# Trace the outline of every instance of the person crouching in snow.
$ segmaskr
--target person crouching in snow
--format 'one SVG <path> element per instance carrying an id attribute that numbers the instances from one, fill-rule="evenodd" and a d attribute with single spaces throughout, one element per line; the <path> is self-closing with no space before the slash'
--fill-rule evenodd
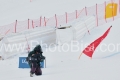
<path id="1" fill-rule="evenodd" d="M 30 72 L 30 76 L 33 77 L 34 72 L 35 74 L 36 75 L 42 75 L 42 71 L 40 67 L 40 62 L 41 62 L 46 58 L 41 54 L 43 53 L 40 45 L 37 45 L 34 49 L 34 50 L 29 53 L 28 56 L 28 62 L 31 69 Z"/>

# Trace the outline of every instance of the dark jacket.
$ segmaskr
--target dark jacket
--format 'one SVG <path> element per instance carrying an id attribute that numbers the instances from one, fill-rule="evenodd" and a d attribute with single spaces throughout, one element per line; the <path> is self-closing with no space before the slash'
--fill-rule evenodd
<path id="1" fill-rule="evenodd" d="M 30 51 L 28 55 L 28 62 L 30 66 L 32 62 L 33 63 L 36 63 L 40 65 L 40 61 L 41 62 L 46 58 L 41 54 L 43 53 L 42 49 L 40 45 L 38 45 L 32 50 L 34 51 Z M 36 54 L 36 52 L 37 52 L 37 53 Z M 32 57 L 32 55 L 33 55 L 33 56 Z"/>

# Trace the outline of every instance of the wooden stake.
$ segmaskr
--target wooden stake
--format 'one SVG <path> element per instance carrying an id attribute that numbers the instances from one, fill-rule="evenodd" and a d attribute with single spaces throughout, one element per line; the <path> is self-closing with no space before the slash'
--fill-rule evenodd
<path id="1" fill-rule="evenodd" d="M 92 57 L 89 58 L 92 60 Z"/>
<path id="2" fill-rule="evenodd" d="M 80 59 L 80 57 L 81 57 L 83 53 L 81 53 L 78 59 Z"/>

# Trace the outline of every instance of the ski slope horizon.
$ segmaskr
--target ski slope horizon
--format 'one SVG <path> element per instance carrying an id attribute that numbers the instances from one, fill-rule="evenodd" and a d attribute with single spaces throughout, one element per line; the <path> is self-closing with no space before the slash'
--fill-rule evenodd
<path id="1" fill-rule="evenodd" d="M 68 47 L 64 46 L 56 46 L 43 51 L 45 52 L 42 54 L 45 56 L 47 61 L 46 64 L 47 67 L 46 68 L 42 68 L 43 75 L 41 76 L 34 76 L 33 78 L 29 77 L 29 73 L 30 69 L 22 69 L 18 68 L 19 58 L 19 57 L 24 56 L 26 57 L 27 55 L 26 53 L 22 53 L 9 59 L 5 60 L 0 60 L 0 71 L 1 71 L 0 75 L 0 79 L 3 80 L 25 80 L 27 79 L 32 80 L 36 79 L 49 80 L 47 79 L 54 80 L 81 80 L 120 80 L 119 73 L 120 75 L 120 62 L 119 64 L 120 56 L 120 46 L 116 46 L 120 44 L 119 32 L 120 26 L 119 28 L 120 22 L 119 24 L 120 19 L 116 19 L 118 20 L 93 28 L 95 29 L 90 30 L 90 34 L 87 33 L 79 42 L 81 44 L 89 44 L 99 37 L 112 25 L 112 27 L 108 35 L 101 43 L 101 45 L 104 44 L 108 45 L 107 46 L 103 46 L 102 49 L 106 50 L 105 52 L 101 51 L 100 47 L 100 44 L 97 48 L 93 55 L 92 61 L 88 56 L 87 56 L 83 54 L 79 60 L 78 58 L 79 56 L 82 51 L 85 47 L 79 47 L 79 50 L 72 52 L 71 50 L 67 51 L 62 51 L 64 50 L 59 51 L 58 48 L 60 48 L 66 49 Z M 82 4 L 84 7 L 84 5 L 88 5 L 88 6 L 98 2 L 99 3 L 99 0 L 93 0 L 94 2 L 89 3 L 89 4 L 84 0 Z M 38 0 L 33 0 L 33 4 L 37 4 Z M 10 21 L 8 21 L 8 22 L 13 21 L 13 18 L 8 17 Z M 25 19 L 26 17 L 21 16 L 19 19 L 21 18 L 21 20 Z M 66 3 L 69 2 L 74 2 L 74 0 L 70 0 L 70 1 L 66 1 Z M 58 12 L 59 14 L 59 12 L 63 13 L 60 8 Z M 57 48 L 55 51 L 49 51 L 53 49 Z M 32 19 L 32 17 L 36 18 L 38 16 L 31 16 Z M 62 3 L 58 2 L 58 4 L 66 4 L 64 3 Z M 73 8 L 71 5 L 71 12 Z M 56 7 L 53 8 L 57 9 Z M 76 8 L 77 10 L 77 7 L 73 7 Z M 27 0 L 26 0 L 26 4 L 27 2 Z M 5 20 L 5 18 L 2 19 Z M 4 25 L 5 22 L 3 22 Z M 67 7 L 66 10 L 68 9 Z M 60 7 L 62 7 L 61 5 Z M 47 15 L 46 13 L 45 15 Z M 14 18 L 16 18 L 15 16 Z M 6 23 L 7 25 L 7 21 Z M 102 0 L 100 1 L 101 2 Z"/>

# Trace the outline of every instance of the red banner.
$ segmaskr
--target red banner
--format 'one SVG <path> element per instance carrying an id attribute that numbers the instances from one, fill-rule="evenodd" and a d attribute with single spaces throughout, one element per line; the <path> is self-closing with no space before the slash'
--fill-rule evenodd
<path id="1" fill-rule="evenodd" d="M 110 26 L 110 28 L 100 37 L 93 42 L 89 45 L 83 50 L 83 53 L 90 57 L 92 57 L 93 53 L 97 47 L 108 34 L 112 26 Z"/>

